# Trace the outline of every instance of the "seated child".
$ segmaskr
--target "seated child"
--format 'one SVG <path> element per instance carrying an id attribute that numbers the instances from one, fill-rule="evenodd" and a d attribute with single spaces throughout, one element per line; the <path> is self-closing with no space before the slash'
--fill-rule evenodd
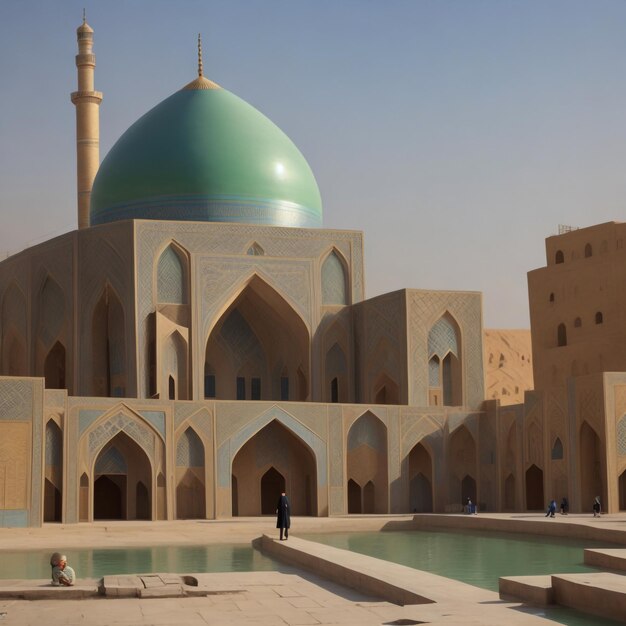
<path id="1" fill-rule="evenodd" d="M 68 565 L 66 556 L 56 552 L 50 557 L 50 564 L 52 568 L 52 584 L 55 586 L 72 586 L 75 582 L 75 571 Z"/>

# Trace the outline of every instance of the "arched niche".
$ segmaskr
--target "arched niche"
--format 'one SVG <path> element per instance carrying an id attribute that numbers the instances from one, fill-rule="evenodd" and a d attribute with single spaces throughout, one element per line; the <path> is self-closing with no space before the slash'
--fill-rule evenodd
<path id="1" fill-rule="evenodd" d="M 284 478 L 284 483 L 292 508 L 292 515 L 317 515 L 317 470 L 315 457 L 311 449 L 300 438 L 278 421 L 274 419 L 255 434 L 239 449 L 232 462 L 231 485 L 236 485 L 237 500 L 235 509 L 238 515 L 245 516 L 259 515 L 263 513 L 263 493 L 267 502 L 273 500 L 274 510 L 280 492 L 269 494 L 267 484 L 269 480 L 266 476 L 264 489 L 263 478 L 271 467 Z"/>
<path id="2" fill-rule="evenodd" d="M 564 255 L 563 251 L 559 250 L 557 250 L 557 252 L 555 254 L 555 263 L 558 264 L 564 263 Z"/>
<path id="3" fill-rule="evenodd" d="M 35 369 L 37 373 L 44 373 L 47 388 L 65 388 L 65 348 L 62 342 L 63 330 L 65 323 L 65 296 L 57 282 L 48 276 L 45 280 L 39 294 L 36 309 L 37 320 L 36 355 Z M 60 345 L 63 350 L 62 364 L 54 366 L 49 363 L 52 353 L 59 350 Z M 61 376 L 58 372 L 50 371 L 63 369 Z M 63 385 L 59 384 L 59 378 L 63 378 Z"/>
<path id="4" fill-rule="evenodd" d="M 418 513 L 428 513 L 433 512 L 433 465 L 432 458 L 427 448 L 420 441 L 411 450 L 409 454 L 409 512 Z"/>
<path id="5" fill-rule="evenodd" d="M 626 468 L 620 475 L 618 479 L 618 488 L 619 510 L 622 511 L 626 511 Z"/>
<path id="6" fill-rule="evenodd" d="M 279 497 L 286 489 L 286 484 L 285 477 L 277 470 L 272 465 L 261 478 L 261 515 L 271 515 L 275 514 L 276 506 Z"/>
<path id="7" fill-rule="evenodd" d="M 557 346 L 562 347 L 567 345 L 567 331 L 565 323 L 560 323 L 557 328 Z"/>
<path id="8" fill-rule="evenodd" d="M 526 499 L 526 510 L 541 510 L 545 507 L 543 481 L 543 470 L 533 463 L 527 470 L 525 475 Z"/>
<path id="9" fill-rule="evenodd" d="M 464 489 L 463 480 L 467 483 L 468 477 L 474 480 L 477 475 L 477 449 L 475 440 L 466 426 L 461 424 L 450 436 L 448 446 L 449 453 L 448 474 L 448 500 L 451 505 L 464 505 L 470 494 Z M 476 497 L 471 499 L 476 504 Z"/>
<path id="10" fill-rule="evenodd" d="M 347 270 L 345 262 L 338 251 L 333 249 L 327 256 L 323 262 L 321 271 L 322 293 L 322 303 L 325 305 L 345 305 L 349 304 L 349 290 Z"/>
<path id="11" fill-rule="evenodd" d="M 579 469 L 581 492 L 581 510 L 585 512 L 591 511 L 592 505 L 596 496 L 600 496 L 602 502 L 606 505 L 605 490 L 603 489 L 602 462 L 603 453 L 601 439 L 592 427 L 585 420 L 580 427 L 579 436 Z"/>
<path id="12" fill-rule="evenodd" d="M 46 425 L 45 438 L 45 470 L 44 493 L 44 522 L 62 522 L 62 517 L 63 469 L 63 438 L 62 431 L 53 419 L 49 419 Z"/>
<path id="13" fill-rule="evenodd" d="M 434 405 L 457 406 L 463 405 L 461 335 L 459 325 L 450 313 L 446 312 L 433 325 L 429 331 L 428 340 L 429 404 Z"/>
<path id="14" fill-rule="evenodd" d="M 157 295 L 157 301 L 161 304 L 189 304 L 189 276 L 188 259 L 186 253 L 176 244 L 172 243 L 164 249 L 159 258 L 156 271 Z"/>
<path id="15" fill-rule="evenodd" d="M 347 439 L 347 478 L 364 488 L 368 483 L 372 483 L 368 493 L 375 493 L 372 507 L 368 508 L 367 513 L 388 513 L 388 474 L 387 429 L 384 423 L 369 410 L 357 419 L 350 428 Z M 361 511 L 366 512 L 365 492 L 363 490 L 362 495 Z"/>
<path id="16" fill-rule="evenodd" d="M 61 342 L 57 341 L 46 356 L 44 363 L 44 369 L 45 385 L 47 389 L 63 389 L 67 388 L 66 373 L 66 353 L 65 348 Z"/>
<path id="17" fill-rule="evenodd" d="M 563 445 L 560 438 L 558 436 L 554 442 L 551 452 L 551 460 L 561 460 L 564 458 L 564 454 Z"/>
<path id="18" fill-rule="evenodd" d="M 93 310 L 91 332 L 91 357 L 90 361 L 92 367 L 91 386 L 91 395 L 102 397 L 124 397 L 127 391 L 125 317 L 123 306 L 115 291 L 107 284 Z"/>
<path id="19" fill-rule="evenodd" d="M 119 431 L 114 437 L 105 444 L 96 457 L 94 465 L 93 502 L 93 519 L 121 519 L 125 520 L 140 519 L 152 519 L 152 505 L 151 501 L 152 485 L 152 472 L 150 460 L 142 447 L 123 431 Z"/>
<path id="20" fill-rule="evenodd" d="M 180 436 L 177 444 L 176 455 L 176 519 L 201 519 L 206 518 L 205 473 L 205 457 L 204 446 L 200 438 L 192 428 L 188 427 Z"/>
<path id="21" fill-rule="evenodd" d="M 289 387 L 296 390 L 298 401 L 307 400 L 310 356 L 310 341 L 308 329 L 302 319 L 291 306 L 277 291 L 256 274 L 242 289 L 214 326 L 206 342 L 205 363 L 214 371 L 216 395 L 217 399 L 251 399 L 253 388 L 262 400 L 281 400 L 281 373 L 286 370 L 289 374 Z"/>
<path id="22" fill-rule="evenodd" d="M 161 387 L 168 399 L 177 400 L 189 400 L 188 349 L 187 340 L 176 330 L 165 339 L 161 353 L 160 363 Z"/>

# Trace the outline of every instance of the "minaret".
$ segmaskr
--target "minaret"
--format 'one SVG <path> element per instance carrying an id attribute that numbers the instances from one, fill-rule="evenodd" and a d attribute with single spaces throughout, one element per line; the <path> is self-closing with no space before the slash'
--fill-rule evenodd
<path id="1" fill-rule="evenodd" d="M 102 100 L 102 93 L 94 90 L 94 79 L 95 57 L 93 53 L 93 30 L 86 22 L 85 14 L 83 11 L 83 22 L 77 30 L 78 52 L 76 59 L 76 65 L 78 69 L 78 91 L 71 93 L 71 101 L 76 107 L 77 174 L 78 210 L 78 226 L 80 230 L 89 227 L 89 210 L 91 189 L 99 166 L 99 106 Z"/>

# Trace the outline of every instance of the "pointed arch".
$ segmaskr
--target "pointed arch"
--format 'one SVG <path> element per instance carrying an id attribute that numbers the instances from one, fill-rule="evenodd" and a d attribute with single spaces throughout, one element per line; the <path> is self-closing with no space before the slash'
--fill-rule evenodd
<path id="1" fill-rule="evenodd" d="M 589 243 L 588 242 L 585 246 L 584 251 L 584 257 L 587 258 L 591 257 L 593 256 L 593 252 L 592 245 Z"/>
<path id="2" fill-rule="evenodd" d="M 176 476 L 177 480 L 176 495 L 176 505 L 177 519 L 202 519 L 206 517 L 205 462 L 205 451 L 202 441 L 194 429 L 190 425 L 179 437 L 176 450 Z"/>
<path id="3" fill-rule="evenodd" d="M 237 496 L 237 501 L 233 503 L 233 515 L 235 510 L 240 515 L 254 515 L 274 513 L 277 499 L 282 489 L 286 489 L 289 494 L 293 515 L 317 515 L 318 464 L 313 450 L 291 430 L 274 418 L 248 439 L 235 454 L 232 461 L 231 486 L 236 486 L 236 493 L 232 493 L 233 500 Z"/>
<path id="4" fill-rule="evenodd" d="M 565 323 L 560 323 L 557 328 L 557 347 L 567 346 L 567 331 Z"/>
<path id="5" fill-rule="evenodd" d="M 44 369 L 45 385 L 47 389 L 66 389 L 66 353 L 64 345 L 58 340 L 48 353 L 44 362 Z"/>
<path id="6" fill-rule="evenodd" d="M 279 292 L 257 274 L 253 274 L 249 281 L 245 282 L 213 327 L 207 339 L 205 353 L 205 364 L 213 369 L 216 380 L 216 398 L 221 399 L 238 399 L 237 388 L 254 391 L 262 400 L 279 400 L 281 396 L 281 373 L 285 368 L 290 372 L 301 371 L 305 381 L 296 380 L 299 399 L 304 400 L 307 396 L 301 397 L 302 388 L 306 391 L 310 368 L 310 336 L 308 328 L 299 314 Z"/>
<path id="7" fill-rule="evenodd" d="M 602 502 L 606 502 L 606 491 L 603 476 L 603 448 L 601 439 L 594 428 L 586 420 L 581 423 L 579 431 L 579 463 L 578 467 L 581 490 L 581 509 L 586 512 L 590 511 L 595 497 L 600 496 Z"/>
<path id="8" fill-rule="evenodd" d="M 433 460 L 426 446 L 420 440 L 411 450 L 409 454 L 409 512 L 418 513 L 424 513 L 433 512 L 433 491 L 432 487 L 433 479 Z"/>
<path id="9" fill-rule="evenodd" d="M 156 268 L 156 287 L 157 301 L 162 304 L 189 304 L 189 264 L 188 253 L 179 245 L 173 241 L 164 248 L 159 257 Z"/>
<path id="10" fill-rule="evenodd" d="M 533 463 L 527 470 L 525 475 L 526 495 L 526 510 L 543 510 L 545 504 L 544 497 L 543 474 L 543 470 Z"/>
<path id="11" fill-rule="evenodd" d="M 551 452 L 551 460 L 561 460 L 564 458 L 564 454 L 563 445 L 561 439 L 557 437 L 554 442 Z"/>
<path id="12" fill-rule="evenodd" d="M 152 464 L 144 449 L 124 431 L 120 430 L 103 446 L 95 458 L 93 467 L 94 485 L 94 519 L 152 519 L 151 493 L 152 489 Z"/>
<path id="13" fill-rule="evenodd" d="M 555 263 L 558 264 L 564 263 L 564 254 L 562 250 L 557 250 L 555 254 Z"/>
<path id="14" fill-rule="evenodd" d="M 375 382 L 373 387 L 374 397 L 374 403 L 386 405 L 396 405 L 400 403 L 399 398 L 399 387 L 397 383 L 385 373 L 381 373 Z"/>
<path id="15" fill-rule="evenodd" d="M 250 256 L 264 256 L 265 252 L 262 246 L 255 241 L 248 246 L 246 254 Z"/>
<path id="16" fill-rule="evenodd" d="M 371 481 L 371 487 L 368 487 L 367 497 L 375 494 L 372 504 L 368 504 L 368 512 L 377 513 L 388 513 L 388 470 L 387 427 L 379 418 L 369 410 L 354 421 L 348 432 L 347 441 L 347 477 L 359 485 L 363 485 L 363 490 Z M 365 491 L 361 493 L 363 498 L 361 510 L 366 512 Z"/>
<path id="17" fill-rule="evenodd" d="M 123 397 L 126 393 L 126 354 L 125 313 L 121 302 L 115 290 L 107 283 L 103 289 L 101 295 L 93 309 L 91 331 L 91 357 L 90 361 L 92 367 L 91 386 L 91 395 L 102 397 Z"/>
<path id="18" fill-rule="evenodd" d="M 60 286 L 49 274 L 43 280 L 42 286 L 37 297 L 37 304 L 35 308 L 37 319 L 35 346 L 34 355 L 35 359 L 34 370 L 37 375 L 43 375 L 46 380 L 46 387 L 50 389 L 61 389 L 66 388 L 66 349 L 64 344 L 65 308 L 65 296 Z"/>
<path id="19" fill-rule="evenodd" d="M 459 324 L 449 311 L 445 311 L 443 315 L 432 325 L 428 335 L 429 401 L 431 405 L 459 406 L 463 404 L 462 365 L 462 351 L 461 332 Z"/>
<path id="20" fill-rule="evenodd" d="M 189 398 L 188 357 L 188 346 L 186 341 L 179 331 L 175 330 L 167 338 L 164 343 L 161 361 L 162 389 L 167 391 L 167 395 L 168 399 L 185 400 Z"/>
<path id="21" fill-rule="evenodd" d="M 53 419 L 49 419 L 46 425 L 45 436 L 45 474 L 44 497 L 44 522 L 62 522 L 62 516 L 63 470 L 63 435 L 61 430 Z"/>
<path id="22" fill-rule="evenodd" d="M 322 263 L 321 272 L 322 294 L 322 303 L 325 305 L 346 305 L 350 303 L 349 294 L 349 286 L 347 264 L 340 252 L 334 247 L 327 255 Z"/>
<path id="23" fill-rule="evenodd" d="M 476 441 L 466 424 L 460 424 L 450 435 L 448 445 L 449 471 L 448 490 L 448 503 L 456 505 L 465 505 L 467 498 L 471 496 L 469 486 L 469 478 L 475 482 L 478 473 L 477 462 L 477 446 Z M 476 495 L 471 499 L 476 504 Z"/>

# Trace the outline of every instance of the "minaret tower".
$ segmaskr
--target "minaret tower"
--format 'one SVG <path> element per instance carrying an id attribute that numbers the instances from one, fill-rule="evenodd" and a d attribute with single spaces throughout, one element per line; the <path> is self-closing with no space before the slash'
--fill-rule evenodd
<path id="1" fill-rule="evenodd" d="M 99 166 L 99 106 L 102 100 L 102 93 L 94 90 L 94 79 L 95 57 L 93 53 L 93 30 L 86 22 L 85 12 L 83 12 L 83 22 L 77 30 L 78 52 L 76 59 L 76 65 L 78 69 L 78 91 L 71 93 L 71 101 L 76 107 L 77 174 L 78 210 L 78 226 L 80 230 L 89 227 L 89 210 L 91 189 Z"/>

